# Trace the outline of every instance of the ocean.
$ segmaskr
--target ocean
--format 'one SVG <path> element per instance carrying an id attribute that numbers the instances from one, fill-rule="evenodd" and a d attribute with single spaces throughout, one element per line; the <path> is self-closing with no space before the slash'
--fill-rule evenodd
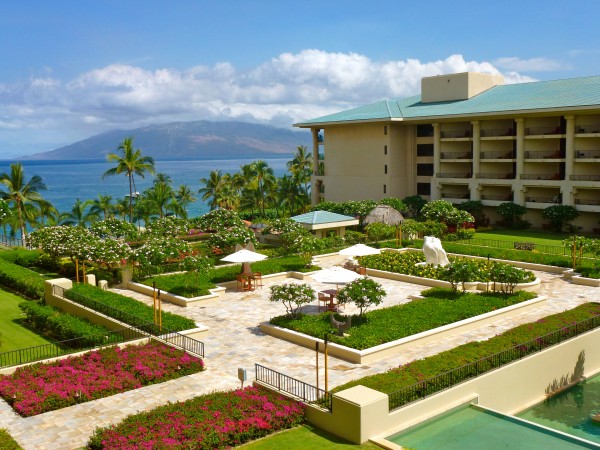
<path id="1" fill-rule="evenodd" d="M 115 165 L 102 160 L 79 160 L 39 161 L 22 161 L 26 182 L 34 175 L 40 175 L 47 187 L 47 191 L 42 192 L 43 197 L 49 201 L 61 212 L 70 211 L 76 200 L 96 199 L 100 195 L 111 195 L 114 201 L 129 194 L 128 177 L 124 174 L 102 178 L 103 173 Z M 199 198 L 198 190 L 203 186 L 199 180 L 208 177 L 211 170 L 220 170 L 224 173 L 238 173 L 241 165 L 250 163 L 259 158 L 244 160 L 215 160 L 155 161 L 155 173 L 165 173 L 172 177 L 172 185 L 175 190 L 182 184 L 188 185 L 197 196 L 197 201 L 188 207 L 188 217 L 196 217 L 209 211 L 209 206 Z M 275 176 L 280 177 L 287 172 L 286 163 L 294 157 L 292 156 L 286 158 L 264 159 L 274 171 Z M 141 192 L 152 185 L 153 175 L 146 174 L 144 178 L 134 176 L 137 191 Z M 0 173 L 10 172 L 10 164 L 16 161 L 0 161 Z"/>

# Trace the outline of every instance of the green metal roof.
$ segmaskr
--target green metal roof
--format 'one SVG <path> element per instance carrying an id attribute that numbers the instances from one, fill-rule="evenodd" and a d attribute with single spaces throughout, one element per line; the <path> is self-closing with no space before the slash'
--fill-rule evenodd
<path id="1" fill-rule="evenodd" d="M 342 222 L 356 219 L 353 217 L 339 214 L 326 211 L 314 211 L 307 213 L 291 217 L 291 219 L 299 223 L 317 225 L 329 223 Z"/>
<path id="2" fill-rule="evenodd" d="M 496 86 L 469 99 L 443 102 L 421 103 L 420 95 L 398 100 L 386 100 L 299 123 L 295 126 L 309 126 L 324 123 L 334 123 L 387 120 L 416 120 L 427 117 L 483 114 L 488 113 L 507 113 L 513 111 L 521 111 L 556 108 L 560 109 L 593 106 L 600 107 L 600 76 L 502 85 Z"/>

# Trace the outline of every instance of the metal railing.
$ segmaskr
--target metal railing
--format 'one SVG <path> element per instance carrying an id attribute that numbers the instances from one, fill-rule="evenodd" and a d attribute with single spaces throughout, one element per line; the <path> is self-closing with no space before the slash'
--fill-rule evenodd
<path id="1" fill-rule="evenodd" d="M 538 135 L 559 135 L 564 133 L 560 126 L 543 126 L 541 127 L 529 127 L 525 129 L 525 136 Z"/>
<path id="2" fill-rule="evenodd" d="M 471 178 L 471 173 L 437 173 L 435 178 Z"/>
<path id="3" fill-rule="evenodd" d="M 525 159 L 561 159 L 565 158 L 565 153 L 559 150 L 548 150 L 544 151 L 525 151 Z"/>
<path id="4" fill-rule="evenodd" d="M 332 398 L 330 393 L 322 389 L 263 366 L 259 364 L 255 364 L 256 380 L 280 391 L 291 395 L 300 399 L 303 403 L 315 404 L 319 405 L 331 411 L 332 409 Z"/>
<path id="5" fill-rule="evenodd" d="M 600 158 L 600 150 L 577 150 L 576 149 L 575 154 L 576 159 L 589 158 Z"/>
<path id="6" fill-rule="evenodd" d="M 12 247 L 24 247 L 23 241 L 22 239 L 4 235 L 5 234 L 0 234 L 0 244 L 1 244 Z"/>
<path id="7" fill-rule="evenodd" d="M 575 181 L 600 181 L 600 175 L 570 175 L 570 180 Z"/>
<path id="8" fill-rule="evenodd" d="M 472 134 L 471 130 L 450 130 L 446 131 L 441 131 L 440 136 L 442 138 L 468 138 L 472 137 Z"/>
<path id="9" fill-rule="evenodd" d="M 481 199 L 484 200 L 490 200 L 499 201 L 512 202 L 513 200 L 513 196 L 512 194 L 500 195 L 497 194 L 493 195 L 489 194 L 491 195 L 481 195 Z"/>
<path id="10" fill-rule="evenodd" d="M 472 159 L 473 157 L 472 153 L 470 152 L 441 152 L 441 156 L 440 154 L 442 160 L 453 159 L 461 160 Z"/>
<path id="11" fill-rule="evenodd" d="M 34 362 L 88 350 L 104 346 L 131 341 L 146 335 L 133 327 L 127 327 L 117 330 L 108 332 L 104 334 L 86 336 L 57 342 L 0 353 L 0 366 L 2 368 Z"/>
<path id="12" fill-rule="evenodd" d="M 574 201 L 576 205 L 600 205 L 600 199 L 575 199 L 575 201 Z"/>
<path id="13" fill-rule="evenodd" d="M 459 193 L 458 192 L 454 193 L 450 193 L 442 192 L 441 195 L 442 198 L 464 199 L 468 199 L 470 198 L 470 194 L 469 192 L 465 192 Z"/>
<path id="14" fill-rule="evenodd" d="M 594 124 L 581 124 L 576 127 L 576 129 L 575 133 L 600 133 L 600 123 L 596 123 Z"/>
<path id="15" fill-rule="evenodd" d="M 489 239 L 475 238 L 470 239 L 452 241 L 458 244 L 467 244 L 473 246 L 507 249 L 515 249 L 520 242 L 514 241 L 505 241 Z M 539 253 L 561 256 L 571 256 L 571 249 L 565 246 L 555 245 L 541 244 L 535 243 L 535 250 Z"/>
<path id="16" fill-rule="evenodd" d="M 475 178 L 482 179 L 514 179 L 514 174 L 510 173 L 477 173 Z"/>
<path id="17" fill-rule="evenodd" d="M 563 180 L 564 178 L 565 177 L 557 173 L 553 173 L 555 174 L 522 174 L 521 173 L 520 178 L 526 180 Z"/>
<path id="18" fill-rule="evenodd" d="M 595 316 L 587 320 L 570 325 L 555 331 L 489 356 L 412 385 L 389 394 L 389 410 L 392 411 L 406 405 L 430 396 L 439 392 L 445 390 L 512 362 L 523 358 L 574 337 L 594 329 L 600 326 L 600 316 Z"/>
<path id="19" fill-rule="evenodd" d="M 512 159 L 516 158 L 515 152 L 511 151 L 486 151 L 480 153 L 480 158 L 483 159 Z"/>
<path id="20" fill-rule="evenodd" d="M 556 195 L 552 197 L 525 197 L 525 202 L 544 203 L 551 203 L 556 204 L 561 203 L 560 195 Z"/>
<path id="21" fill-rule="evenodd" d="M 160 327 L 156 324 L 149 322 L 139 317 L 97 301 L 76 293 L 70 292 L 66 295 L 65 294 L 69 291 L 57 285 L 53 285 L 53 294 L 72 301 L 100 313 L 126 323 L 138 330 L 142 332 L 149 337 L 153 337 L 179 348 L 196 356 L 204 357 L 204 343 L 169 329 L 164 326 Z"/>
<path id="22" fill-rule="evenodd" d="M 483 137 L 490 137 L 511 136 L 515 136 L 515 130 L 512 128 L 502 128 L 498 129 L 481 129 L 480 132 L 480 136 Z"/>

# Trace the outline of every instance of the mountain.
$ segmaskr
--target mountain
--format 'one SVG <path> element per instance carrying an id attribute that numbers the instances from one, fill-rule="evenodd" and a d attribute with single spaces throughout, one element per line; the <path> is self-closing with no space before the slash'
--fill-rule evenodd
<path id="1" fill-rule="evenodd" d="M 308 131 L 295 131 L 264 125 L 242 122 L 228 122 L 194 121 L 151 125 L 131 130 L 116 130 L 103 133 L 69 145 L 46 152 L 29 155 L 25 159 L 45 160 L 104 159 L 108 153 L 114 152 L 126 137 L 134 137 L 134 148 L 140 148 L 145 156 L 151 156 L 156 159 L 205 159 L 268 158 L 289 156 L 294 154 L 298 145 L 310 146 L 311 136 Z"/>

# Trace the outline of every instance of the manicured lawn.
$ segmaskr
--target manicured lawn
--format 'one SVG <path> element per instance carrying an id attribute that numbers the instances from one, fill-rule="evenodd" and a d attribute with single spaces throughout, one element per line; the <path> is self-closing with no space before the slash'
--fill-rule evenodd
<path id="1" fill-rule="evenodd" d="M 0 289 L 0 352 L 4 352 L 29 347 L 47 344 L 52 342 L 34 331 L 22 325 L 24 315 L 18 305 L 25 300 L 16 295 Z"/>
<path id="2" fill-rule="evenodd" d="M 531 230 L 495 229 L 496 230 L 485 232 L 479 232 L 475 233 L 474 238 L 479 239 L 489 239 L 513 242 L 530 242 L 542 245 L 555 245 L 562 246 L 562 241 L 571 235 L 567 233 L 561 234 L 552 233 L 541 230 Z"/>
<path id="3" fill-rule="evenodd" d="M 362 445 L 353 444 L 346 441 L 323 430 L 316 428 L 310 424 L 307 424 L 288 430 L 279 433 L 239 447 L 244 450 L 278 450 L 282 449 L 291 450 L 317 449 L 322 450 L 333 450 L 354 448 L 373 449 L 380 449 L 377 445 L 368 442 Z"/>

